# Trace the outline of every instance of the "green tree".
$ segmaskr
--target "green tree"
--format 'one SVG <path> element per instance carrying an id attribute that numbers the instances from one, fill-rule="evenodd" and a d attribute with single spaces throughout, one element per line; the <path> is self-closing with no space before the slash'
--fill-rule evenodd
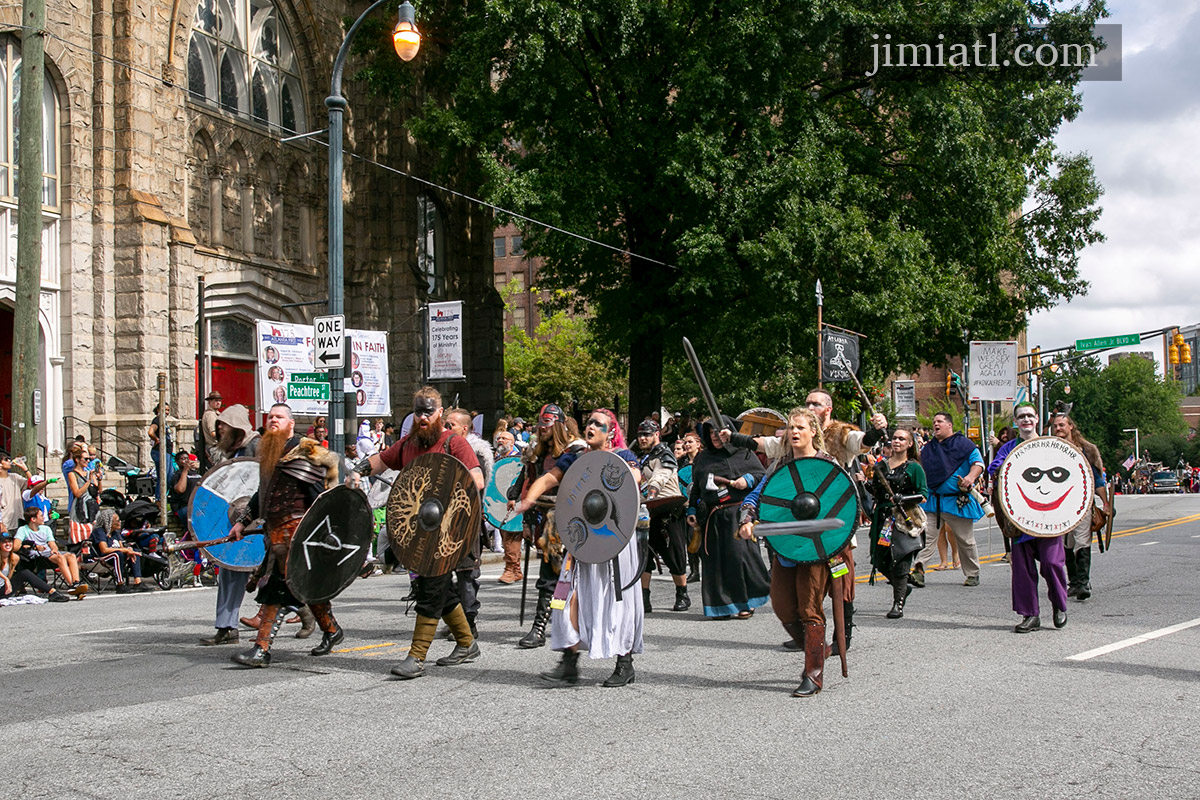
<path id="1" fill-rule="evenodd" d="M 1095 229 L 1100 192 L 1087 157 L 1056 153 L 1052 136 L 1081 108 L 1077 70 L 891 69 L 866 77 L 867 31 L 962 31 L 976 38 L 1044 22 L 1054 40 L 1094 44 L 1090 26 L 1107 12 L 1101 0 L 1061 10 L 1055 4 L 1018 0 L 870 3 L 847 0 L 481 0 L 472 3 L 422 2 L 423 25 L 445 48 L 430 48 L 421 80 L 434 98 L 410 124 L 417 136 L 442 147 L 448 172 L 458 174 L 463 150 L 475 155 L 469 179 L 481 183 L 483 196 L 505 207 L 608 244 L 609 250 L 551 230 L 526 230 L 526 248 L 546 260 L 541 283 L 573 290 L 565 302 L 585 305 L 595 314 L 595 334 L 606 349 L 628 354 L 632 417 L 658 408 L 665 362 L 679 359 L 681 333 L 693 339 L 720 401 L 733 408 L 773 398 L 787 406 L 815 384 L 815 280 L 824 281 L 826 318 L 867 334 L 862 350 L 869 378 L 962 352 L 964 328 L 981 337 L 1010 337 L 1030 313 L 1086 291 L 1076 266 L 1079 249 L 1101 238 Z"/>

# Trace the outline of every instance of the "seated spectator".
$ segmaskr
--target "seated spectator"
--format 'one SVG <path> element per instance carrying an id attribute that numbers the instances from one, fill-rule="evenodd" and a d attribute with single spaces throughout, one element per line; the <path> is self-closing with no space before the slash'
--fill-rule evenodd
<path id="1" fill-rule="evenodd" d="M 86 583 L 81 582 L 78 560 L 74 554 L 60 551 L 49 527 L 45 525 L 45 515 L 41 508 L 31 507 L 25 514 L 26 524 L 16 531 L 16 547 L 28 546 L 29 550 L 26 557 L 30 559 L 34 570 L 47 569 L 58 569 L 68 584 L 70 593 L 79 596 L 87 593 L 88 587 Z"/>
<path id="2" fill-rule="evenodd" d="M 149 587 L 142 583 L 141 568 L 141 560 L 137 551 L 125 545 L 119 534 L 120 523 L 115 511 L 106 507 L 98 513 L 90 538 L 92 546 L 95 548 L 97 561 L 105 565 L 112 574 L 117 584 L 117 593 L 128 593 L 134 591 L 150 591 Z M 128 580 L 131 574 L 133 583 Z"/>
<path id="3" fill-rule="evenodd" d="M 64 594 L 51 587 L 29 570 L 20 567 L 20 558 L 14 550 L 15 540 L 11 531 L 0 532 L 0 583 L 0 599 L 6 599 L 24 594 L 27 585 L 46 595 L 49 602 L 66 602 L 70 599 Z"/>

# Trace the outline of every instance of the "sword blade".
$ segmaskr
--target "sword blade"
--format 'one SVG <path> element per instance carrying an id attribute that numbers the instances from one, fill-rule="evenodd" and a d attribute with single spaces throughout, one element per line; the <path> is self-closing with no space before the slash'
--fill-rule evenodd
<path id="1" fill-rule="evenodd" d="M 806 520 L 791 522 L 767 523 L 760 523 L 754 527 L 754 534 L 763 536 L 782 535 L 805 533 L 816 533 L 839 529 L 845 524 L 842 520 L 835 518 L 828 519 Z"/>
<path id="2" fill-rule="evenodd" d="M 720 426 L 722 418 L 714 396 L 707 381 L 702 367 L 692 345 L 687 337 L 683 337 L 683 345 L 688 359 L 713 422 L 714 426 Z"/>

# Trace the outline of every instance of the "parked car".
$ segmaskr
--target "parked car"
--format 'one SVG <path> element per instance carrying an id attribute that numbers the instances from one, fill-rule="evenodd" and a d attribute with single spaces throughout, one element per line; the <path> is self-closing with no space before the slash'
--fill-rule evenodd
<path id="1" fill-rule="evenodd" d="M 1183 490 L 1175 473 L 1169 470 L 1162 470 L 1154 473 L 1151 479 L 1151 493 L 1182 493 Z"/>

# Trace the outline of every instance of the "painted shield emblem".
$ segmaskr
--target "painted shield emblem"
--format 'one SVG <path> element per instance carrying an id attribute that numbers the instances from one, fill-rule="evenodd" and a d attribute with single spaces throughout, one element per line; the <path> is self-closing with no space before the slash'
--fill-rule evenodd
<path id="1" fill-rule="evenodd" d="M 840 521 L 840 526 L 829 530 L 768 536 L 771 545 L 782 557 L 804 564 L 828 561 L 849 542 L 854 532 L 858 514 L 858 497 L 853 481 L 847 473 L 834 463 L 820 458 L 803 458 L 784 465 L 769 478 L 760 499 L 759 518 L 761 522 L 774 523 L 823 519 Z"/>
<path id="2" fill-rule="evenodd" d="M 297 599 L 307 603 L 325 602 L 337 596 L 359 575 L 370 551 L 370 546 L 374 533 L 374 516 L 364 492 L 342 485 L 323 492 L 305 514 L 292 538 L 287 565 L 287 584 Z"/>
<path id="3" fill-rule="evenodd" d="M 223 462 L 209 470 L 193 493 L 189 505 L 188 524 L 193 537 L 198 541 L 209 541 L 227 536 L 259 487 L 259 461 L 255 458 L 237 458 Z M 265 540 L 263 534 L 250 534 L 240 540 L 202 548 L 206 556 L 221 567 L 235 571 L 249 572 L 258 567 L 265 555 Z"/>
<path id="4" fill-rule="evenodd" d="M 423 576 L 436 577 L 450 572 L 458 565 L 468 536 L 479 534 L 482 517 L 480 497 L 472 475 L 460 461 L 444 453 L 427 453 L 416 458 L 397 475 L 388 502 L 386 514 L 388 533 L 392 550 L 403 565 Z"/>
<path id="5" fill-rule="evenodd" d="M 507 503 L 507 492 L 520 475 L 521 469 L 521 458 L 517 455 L 496 460 L 484 494 L 483 503 L 483 516 L 489 524 L 505 532 L 520 532 L 522 528 L 522 515 L 514 514 L 509 518 Z"/>
<path id="6" fill-rule="evenodd" d="M 1062 535 L 1078 526 L 1086 517 L 1090 520 L 1094 494 L 1093 471 L 1082 452 L 1069 442 L 1056 437 L 1040 437 L 1018 444 L 1008 455 L 998 471 L 997 480 L 998 509 L 1009 523 L 1021 532 L 1037 537 L 1054 537 Z"/>
<path id="7" fill-rule="evenodd" d="M 566 550 L 582 563 L 601 563 L 610 561 L 624 549 L 635 533 L 640 494 L 628 464 L 613 452 L 591 451 L 578 457 L 563 477 L 557 495 L 555 511 L 559 535 Z"/>

